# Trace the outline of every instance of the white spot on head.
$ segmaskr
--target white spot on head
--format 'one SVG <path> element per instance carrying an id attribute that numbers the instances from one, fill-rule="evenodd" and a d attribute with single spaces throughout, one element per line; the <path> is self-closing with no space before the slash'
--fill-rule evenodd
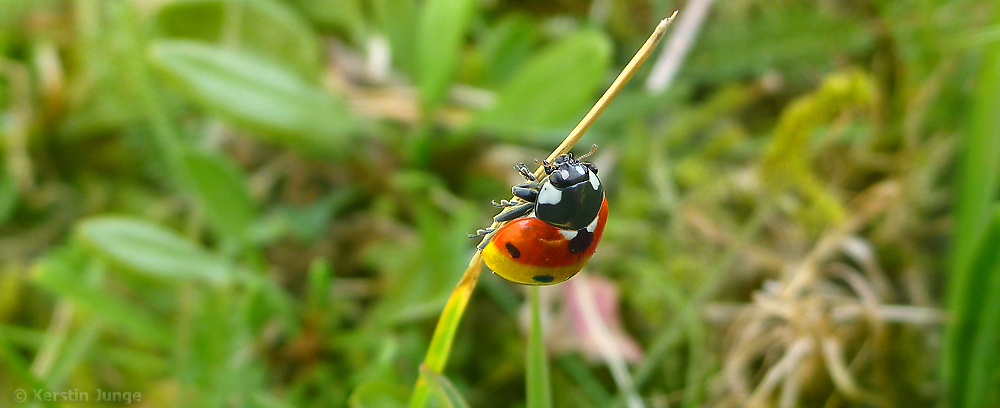
<path id="1" fill-rule="evenodd" d="M 565 180 L 569 179 L 570 175 L 568 170 L 564 169 L 560 170 L 559 171 L 559 172 L 562 178 Z"/>
<path id="2" fill-rule="evenodd" d="M 540 204 L 556 205 L 561 201 L 562 195 L 562 191 L 556 188 L 550 184 L 546 183 L 539 192 L 538 196 L 537 201 Z"/>
<path id="3" fill-rule="evenodd" d="M 589 180 L 594 190 L 598 190 L 600 186 L 600 182 L 598 178 L 594 172 L 590 170 L 589 175 Z"/>
<path id="4" fill-rule="evenodd" d="M 593 232 L 596 228 L 597 225 L 600 217 L 599 213 L 590 224 L 586 227 L 587 231 L 593 233 Z"/>
<path id="5" fill-rule="evenodd" d="M 571 240 L 575 238 L 577 236 L 578 232 L 579 231 L 573 230 L 559 229 L 559 233 L 567 240 Z"/>

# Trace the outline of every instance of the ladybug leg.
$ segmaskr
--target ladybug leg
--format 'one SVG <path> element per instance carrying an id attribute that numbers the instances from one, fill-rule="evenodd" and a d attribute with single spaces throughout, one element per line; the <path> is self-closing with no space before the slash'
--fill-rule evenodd
<path id="1" fill-rule="evenodd" d="M 534 209 L 535 203 L 531 202 L 527 202 L 513 207 L 509 207 L 509 210 L 501 213 L 494 217 L 494 220 L 498 222 L 503 222 L 512 220 L 526 215 Z"/>
<path id="2" fill-rule="evenodd" d="M 468 234 L 469 239 L 482 237 L 492 233 L 495 232 L 495 228 L 487 228 L 483 229 L 479 229 L 473 234 Z"/>
<path id="3" fill-rule="evenodd" d="M 517 172 L 529 182 L 536 182 L 537 180 L 536 178 L 525 165 L 524 163 L 517 163 L 514 167 Z"/>
<path id="4" fill-rule="evenodd" d="M 502 200 L 498 203 L 495 199 L 491 203 L 494 207 L 503 208 L 515 206 L 520 204 L 522 203 L 514 201 L 506 200 Z"/>
<path id="5" fill-rule="evenodd" d="M 532 184 L 536 184 L 532 186 L 520 185 L 515 186 L 511 189 L 514 196 L 524 201 L 532 203 L 536 201 L 539 193 L 539 189 L 537 186 L 537 183 L 530 183 Z"/>

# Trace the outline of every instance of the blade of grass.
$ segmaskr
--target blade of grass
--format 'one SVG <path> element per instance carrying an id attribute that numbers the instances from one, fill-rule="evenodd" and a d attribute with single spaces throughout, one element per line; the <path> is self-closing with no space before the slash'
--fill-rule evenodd
<path id="1" fill-rule="evenodd" d="M 955 408 L 965 407 L 964 387 L 969 384 L 969 362 L 974 359 L 969 346 L 975 337 L 977 328 L 974 317 L 980 315 L 982 305 L 987 301 L 984 285 L 988 282 L 988 268 L 973 268 L 972 264 L 988 230 L 989 208 L 996 199 L 998 184 L 1000 180 L 1000 163 L 996 159 L 1000 154 L 1000 139 L 997 135 L 1000 128 L 996 119 L 1000 114 L 1000 100 L 996 96 L 1000 91 L 1000 44 L 992 44 L 985 50 L 977 79 L 976 92 L 972 102 L 967 130 L 964 134 L 962 151 L 959 160 L 952 251 L 947 299 L 950 316 L 949 324 L 945 332 L 941 366 L 941 374 L 946 390 L 949 405 Z"/>
<path id="2" fill-rule="evenodd" d="M 600 381 L 583 360 L 580 355 L 573 353 L 565 353 L 556 357 L 556 361 L 560 367 L 561 371 L 571 378 L 576 384 L 576 388 L 580 390 L 590 401 L 592 406 L 605 407 L 611 406 L 613 401 L 612 396 L 608 392 Z"/>
<path id="3" fill-rule="evenodd" d="M 545 352 L 544 337 L 541 323 L 539 293 L 539 287 L 531 286 L 530 294 L 531 321 L 526 363 L 527 371 L 526 380 L 527 384 L 527 408 L 551 408 L 552 400 L 548 360 Z"/>
<path id="4" fill-rule="evenodd" d="M 458 284 L 449 297 L 434 332 L 424 363 L 427 368 L 436 373 L 442 373 L 447 361 L 457 328 L 479 276 L 483 263 L 481 252 L 477 251 L 470 261 L 469 266 Z M 661 21 L 651 35 L 592 109 L 548 158 L 548 162 L 569 151 L 631 77 L 639 66 L 646 60 L 676 14 L 676 11 L 672 16 Z M 424 376 L 419 376 L 412 393 L 409 408 L 424 408 L 429 400 L 429 390 Z M 534 173 L 537 178 L 545 171 L 540 165 Z M 497 228 L 501 223 L 494 222 L 492 227 Z"/>
<path id="5" fill-rule="evenodd" d="M 32 374 L 28 364 L 21 355 L 8 340 L 5 335 L 0 335 L 0 362 L 9 369 L 9 372 L 20 378 L 34 389 L 46 389 L 43 382 Z M 47 407 L 51 408 L 57 406 L 51 401 L 43 400 L 43 404 Z"/>
<path id="6" fill-rule="evenodd" d="M 421 366 L 421 375 L 426 377 L 428 383 L 432 386 L 434 391 L 440 399 L 445 408 L 469 408 L 468 404 L 461 395 L 455 386 L 444 376 L 430 370 L 425 366 Z"/>
<path id="7" fill-rule="evenodd" d="M 481 253 L 477 252 L 470 261 L 469 265 L 459 283 L 449 297 L 434 332 L 424 363 L 425 368 L 435 373 L 441 373 L 446 365 L 457 328 L 469 299 L 478 280 L 483 264 Z M 413 391 L 409 407 L 414 408 L 420 408 L 425 407 L 428 401 L 429 391 L 425 377 L 421 375 L 418 379 Z"/>
<path id="8" fill-rule="evenodd" d="M 969 362 L 968 380 L 963 393 L 964 407 L 984 407 L 989 406 L 990 393 L 996 393 L 997 363 L 1000 352 L 1000 295 L 1000 257 L 997 250 L 1000 246 L 1000 205 L 994 205 L 992 229 L 984 240 L 979 253 L 980 262 L 975 265 L 978 269 L 991 276 L 984 276 L 983 285 L 986 289 L 986 295 L 979 313 L 978 330 L 974 338 L 967 345 L 971 344 L 971 355 L 976 357 Z"/>
<path id="9" fill-rule="evenodd" d="M 46 381 L 49 386 L 54 389 L 60 389 L 65 385 L 73 370 L 81 364 L 86 358 L 88 353 L 92 353 L 97 339 L 100 334 L 103 325 L 99 320 L 93 319 L 85 322 L 82 326 L 67 342 L 65 346 L 61 357 L 51 369 L 47 375 Z"/>

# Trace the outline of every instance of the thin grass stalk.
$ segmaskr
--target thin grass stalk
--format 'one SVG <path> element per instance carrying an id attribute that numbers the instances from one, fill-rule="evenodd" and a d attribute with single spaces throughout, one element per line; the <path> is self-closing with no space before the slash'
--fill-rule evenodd
<path id="1" fill-rule="evenodd" d="M 445 367 L 458 326 L 480 274 L 483 263 L 481 253 L 477 251 L 473 256 L 467 269 L 446 303 L 434 332 L 423 365 L 432 372 L 441 374 Z M 547 161 L 552 161 L 557 157 L 570 151 L 612 100 L 620 91 L 642 63 L 647 59 L 665 32 L 666 28 L 677 14 L 676 10 L 671 16 L 661 21 L 650 36 L 599 100 L 557 148 L 548 156 Z M 431 393 L 426 380 L 421 374 L 414 387 L 409 404 L 410 408 L 426 408 Z M 540 179 L 545 168 L 539 166 L 533 174 Z M 490 227 L 496 229 L 505 223 L 495 222 Z"/>
<path id="2" fill-rule="evenodd" d="M 531 320 L 526 361 L 527 373 L 526 378 L 527 400 L 527 408 L 550 408 L 552 404 L 551 388 L 549 374 L 549 365 L 545 351 L 544 336 L 541 320 L 539 288 L 533 285 L 530 289 L 530 298 Z"/>

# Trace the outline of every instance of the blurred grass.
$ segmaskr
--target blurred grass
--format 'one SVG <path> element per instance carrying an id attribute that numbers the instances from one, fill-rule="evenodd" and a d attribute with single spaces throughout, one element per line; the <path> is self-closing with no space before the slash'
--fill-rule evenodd
<path id="1" fill-rule="evenodd" d="M 1000 181 L 1000 105 L 1000 43 L 984 45 L 976 77 L 976 90 L 971 102 L 971 109 L 958 162 L 958 179 L 956 192 L 954 246 L 951 251 L 950 274 L 952 282 L 948 292 L 948 305 L 952 319 L 945 334 L 945 348 L 942 357 L 942 376 L 949 393 L 948 405 L 956 407 L 976 407 L 1000 404 L 1000 394 L 997 390 L 997 366 L 1000 356 L 1000 306 L 995 292 L 1000 286 L 1000 224 L 1000 214 L 997 210 L 997 193 Z M 993 14 L 1000 17 L 1000 8 L 994 6 Z"/>
<path id="2" fill-rule="evenodd" d="M 13 403 L 14 389 L 136 391 L 146 406 L 406 406 L 417 379 L 430 374 L 426 397 L 442 406 L 515 407 L 546 398 L 524 386 L 540 363 L 523 356 L 548 354 L 552 407 L 601 407 L 626 404 L 611 372 L 572 323 L 560 288 L 542 289 L 538 315 L 548 336 L 529 330 L 527 292 L 485 273 L 478 292 L 463 294 L 464 320 L 451 322 L 455 343 L 431 344 L 434 325 L 475 248 L 464 234 L 484 225 L 517 176 L 509 166 L 543 157 L 594 101 L 660 18 L 685 2 L 462 2 L 460 8 L 443 1 L 193 0 L 160 1 L 0 0 L 0 406 L 73 406 L 62 402 Z M 716 2 L 671 90 L 653 96 L 636 83 L 627 87 L 585 137 L 602 146 L 596 156 L 612 210 L 601 246 L 585 272 L 609 277 L 620 295 L 622 315 L 612 316 L 645 352 L 630 368 L 645 406 L 739 406 L 758 394 L 766 406 L 998 406 L 999 271 L 996 256 L 1000 105 L 996 5 L 989 1 L 747 2 Z M 836 340 L 849 377 L 864 393 L 851 392 L 819 352 L 778 379 L 777 363 L 792 353 L 783 336 Z M 763 314 L 769 331 L 747 326 Z"/>

